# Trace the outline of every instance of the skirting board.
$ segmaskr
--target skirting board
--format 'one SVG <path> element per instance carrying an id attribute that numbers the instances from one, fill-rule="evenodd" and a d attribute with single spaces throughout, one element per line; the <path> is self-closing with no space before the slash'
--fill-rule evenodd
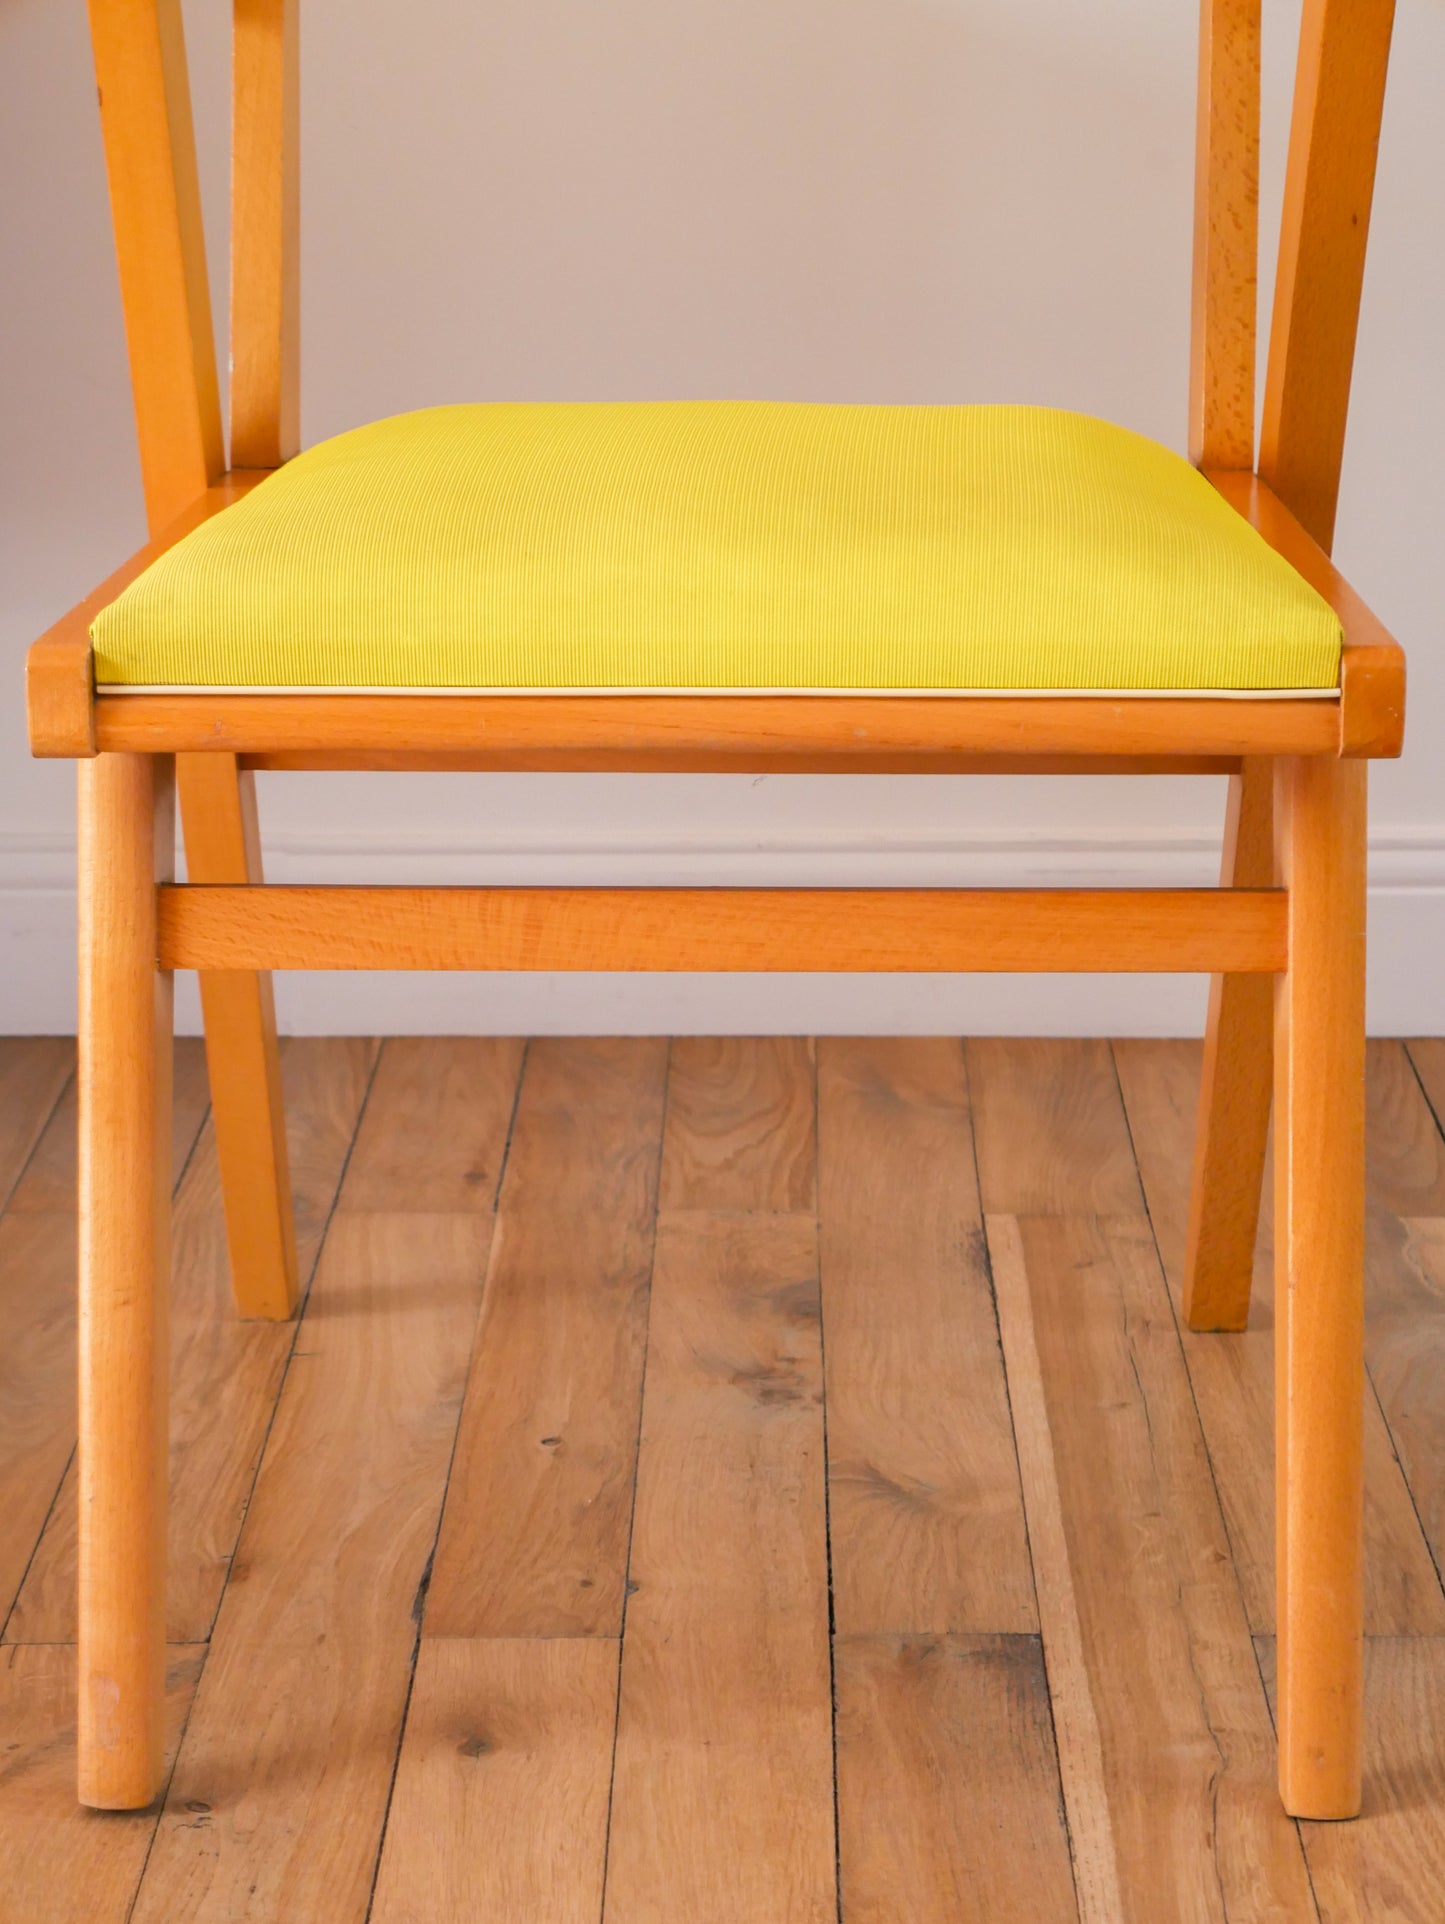
<path id="1" fill-rule="evenodd" d="M 335 973 L 277 977 L 278 1019 L 287 1033 L 907 1033 L 1185 1035 L 1202 1031 L 1206 988 L 1201 978 L 1052 976 L 386 975 Z M 351 836 L 272 838 L 267 847 L 267 879 L 291 882 L 649 883 L 683 885 L 1198 885 L 1212 881 L 1218 842 L 1186 831 L 1118 838 L 1065 832 L 955 835 L 930 841 L 794 839 L 732 844 L 690 835 L 637 841 L 426 839 Z M 1445 833 L 1385 832 L 1371 846 L 1369 1021 L 1373 1034 L 1445 1034 Z M 68 1033 L 75 1027 L 74 849 L 61 837 L 0 836 L 0 1033 Z M 177 1023 L 181 1033 L 200 1032 L 194 977 L 178 982 Z"/>

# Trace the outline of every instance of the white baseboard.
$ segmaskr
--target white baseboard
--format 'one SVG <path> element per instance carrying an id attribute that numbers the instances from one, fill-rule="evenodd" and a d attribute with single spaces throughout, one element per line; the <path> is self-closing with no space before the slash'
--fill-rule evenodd
<path id="1" fill-rule="evenodd" d="M 411 975 L 333 973 L 278 977 L 278 1011 L 287 1033 L 874 1033 L 1189 1034 L 1202 1029 L 1205 986 L 1200 978 L 1055 976 Z M 370 833 L 271 837 L 267 846 L 268 877 L 274 881 L 710 885 L 1200 885 L 1214 879 L 1218 840 L 1186 830 L 1118 837 L 1061 828 L 1044 833 L 957 832 L 931 839 L 783 838 L 747 842 L 680 832 L 624 841 L 600 833 L 592 838 L 374 835 Z M 1369 1021 L 1375 1034 L 1445 1033 L 1445 830 L 1382 831 L 1371 853 Z M 69 1033 L 74 1027 L 74 847 L 65 837 L 0 834 L 0 1033 Z M 200 1030 L 194 979 L 178 984 L 178 1027 L 186 1034 Z"/>

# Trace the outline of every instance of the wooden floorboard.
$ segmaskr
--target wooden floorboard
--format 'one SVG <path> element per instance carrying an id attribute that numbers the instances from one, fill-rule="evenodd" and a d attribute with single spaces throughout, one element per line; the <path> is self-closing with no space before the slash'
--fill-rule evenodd
<path id="1" fill-rule="evenodd" d="M 0 1040 L 0 1210 L 5 1207 L 74 1071 L 74 1044 L 59 1038 L 4 1038 Z"/>
<path id="2" fill-rule="evenodd" d="M 1371 1282 L 1367 1351 L 1371 1381 L 1387 1421 L 1421 1524 L 1438 1568 L 1445 1567 L 1445 1217 L 1402 1219 L 1375 1217 L 1370 1224 L 1367 1245 Z M 1445 1631 L 1440 1612 L 1434 1609 L 1425 1623 L 1423 1609 L 1408 1627 L 1414 1633 Z"/>
<path id="3" fill-rule="evenodd" d="M 1231 1548 L 1252 1630 L 1267 1634 L 1274 1627 L 1273 1434 L 1274 1356 L 1270 1184 L 1266 1184 L 1248 1330 L 1234 1335 L 1196 1334 L 1182 1324 L 1182 1294 L 1191 1146 L 1201 1057 L 1197 1044 L 1130 1040 L 1115 1044 L 1115 1054 L 1157 1242 L 1179 1321 L 1184 1352 L 1228 1527 Z M 1381 1404 L 1371 1395 L 1365 1409 L 1366 1626 L 1377 1634 L 1439 1634 L 1445 1631 L 1441 1587 Z M 1372 1048 L 1369 1060 L 1371 1201 L 1367 1294 L 1367 1353 L 1375 1354 L 1386 1298 L 1412 1293 L 1382 1214 L 1387 1189 L 1398 1197 L 1406 1185 L 1406 1167 L 1434 1167 L 1432 1150 L 1419 1137 L 1424 1105 L 1400 1088 L 1389 1046 Z M 1391 1128 L 1407 1116 L 1410 1149 L 1401 1156 L 1389 1147 Z M 1445 1386 L 1432 1401 L 1445 1408 Z"/>
<path id="4" fill-rule="evenodd" d="M 384 1043 L 371 1086 L 367 1118 L 358 1132 L 337 1206 L 340 1211 L 359 1208 L 388 1213 L 491 1213 L 495 1211 L 524 1048 L 519 1039 L 475 1037 L 405 1037 Z"/>
<path id="5" fill-rule="evenodd" d="M 1035 1636 L 840 1637 L 836 1652 L 838 1798 L 843 1915 L 850 1924 L 1067 1924 L 1077 1913 L 1042 1647 Z"/>
<path id="6" fill-rule="evenodd" d="M 836 1908 L 821 1369 L 815 1223 L 810 1217 L 672 1212 L 659 1220 L 621 1678 L 605 1914 L 610 1924 L 834 1924 Z"/>
<path id="7" fill-rule="evenodd" d="M 74 1806 L 74 1088 L 71 1044 L 0 1044 L 0 1607 L 20 1590 L 0 1648 L 0 1924 L 368 1924 L 841 1924 L 1069 1924 L 1436 1923 L 1445 1871 L 1445 1598 L 1437 1574 L 1445 1517 L 1445 1043 L 1370 1047 L 1365 1815 L 1356 1825 L 1291 1825 L 1273 1788 L 1268 1201 L 1252 1328 L 1241 1337 L 1191 1336 L 1178 1317 L 1197 1044 L 846 1039 L 408 1040 L 283 1045 L 303 1276 L 316 1275 L 299 1324 L 239 1324 L 232 1313 L 201 1044 L 178 1045 L 170 1788 L 161 1808 L 99 1817 Z"/>
<path id="8" fill-rule="evenodd" d="M 362 1922 L 367 1908 L 411 1677 L 421 1582 L 433 1547 L 479 1302 L 491 1219 L 471 1215 L 353 1214 L 333 1224 L 303 1320 L 136 1909 L 135 1924 L 218 1924 L 239 1917 Z"/>
<path id="9" fill-rule="evenodd" d="M 9 1213 L 74 1213 L 76 1206 L 77 1111 L 78 1088 L 72 1077 L 58 1101 L 9 1199 Z M 209 1108 L 209 1092 L 203 1042 L 198 1038 L 177 1038 L 174 1050 L 172 1124 L 173 1181 L 178 1184 L 195 1147 Z M 74 1045 L 66 1044 L 73 1062 Z"/>
<path id="10" fill-rule="evenodd" d="M 797 1037 L 713 1038 L 685 1037 L 672 1042 L 669 1070 L 668 1115 L 659 1190 L 660 1208 L 741 1209 L 812 1213 L 816 1205 L 815 1050 L 810 1039 Z"/>
<path id="11" fill-rule="evenodd" d="M 75 1353 L 76 1295 L 75 1088 L 62 1080 L 0 1220 L 0 1319 L 6 1336 L 0 1351 L 0 1591 L 0 1625 L 5 1641 L 56 1641 L 61 1624 L 32 1616 L 29 1605 L 38 1591 L 26 1581 L 24 1609 L 13 1609 L 28 1571 L 38 1586 L 73 1509 L 67 1475 L 76 1437 Z M 173 1135 L 173 1171 L 178 1180 L 189 1159 L 208 1106 L 200 1044 L 183 1041 L 177 1044 L 177 1083 Z M 39 1114 L 39 1104 L 30 1102 L 38 1078 L 9 1076 L 10 1096 L 20 1082 L 28 1115 Z M 72 1619 L 73 1560 L 66 1571 L 66 1627 Z M 35 1554 L 48 1522 L 52 1533 L 41 1557 Z M 23 1133 L 13 1122 L 3 1133 L 12 1142 Z M 57 1044 L 66 1064 L 73 1059 L 73 1047 Z M 55 1077 L 49 1076 L 39 1094 L 49 1094 Z M 32 1066 L 48 1059 L 30 1056 Z"/>
<path id="12" fill-rule="evenodd" d="M 621 1626 L 666 1080 L 666 1042 L 544 1040 L 531 1044 L 518 1099 L 476 1352 L 473 1393 L 467 1397 L 427 1605 L 428 1636 L 618 1636 Z"/>
<path id="13" fill-rule="evenodd" d="M 15 1607 L 70 1464 L 76 1441 L 76 1236 L 74 1215 L 0 1216 L 0 1306 L 5 1334 L 0 1353 L 0 1600 L 0 1626 L 7 1642 L 14 1642 L 24 1623 Z"/>
<path id="14" fill-rule="evenodd" d="M 427 1639 L 420 1649 L 370 1924 L 462 1924 L 463 1920 L 548 1924 L 598 1924 L 601 1910 L 618 1678 L 618 1646 L 603 1638 L 501 1639 Z"/>
<path id="15" fill-rule="evenodd" d="M 74 1800 L 76 1665 L 74 1646 L 43 1645 L 0 1649 L 0 1924 L 118 1924 L 127 1917 L 156 1829 L 158 1811 L 100 1814 L 82 1809 Z M 171 1766 L 200 1672 L 205 1648 L 172 1646 L 168 1652 L 166 1766 Z"/>
<path id="16" fill-rule="evenodd" d="M 1065 1041 L 990 1038 L 969 1040 L 966 1050 L 984 1212 L 1021 1217 L 1065 1213 L 1119 1216 L 1145 1213 L 1138 1173 L 1113 1074 L 1108 1044 L 1098 1040 Z"/>
<path id="17" fill-rule="evenodd" d="M 1362 1815 L 1352 1823 L 1302 1823 L 1301 1830 L 1322 1924 L 1437 1924 L 1445 1909 L 1445 1720 L 1445 1639 L 1419 1637 L 1367 1638 L 1365 1649 L 1365 1755 Z M 1261 1665 L 1273 1697 L 1276 1678 L 1274 1638 L 1258 1639 Z"/>
<path id="18" fill-rule="evenodd" d="M 170 1493 L 167 1634 L 175 1642 L 203 1641 L 211 1631 L 297 1324 L 237 1320 L 232 1303 L 214 1135 L 208 1121 L 183 1174 L 175 1202 L 173 1232 Z M 309 1278 L 334 1201 L 370 1077 L 376 1045 L 365 1041 L 288 1042 L 282 1053 L 301 1277 Z M 76 1516 L 73 1469 L 55 1503 L 7 1632 L 17 1642 L 73 1641 L 75 1631 Z"/>
<path id="19" fill-rule="evenodd" d="M 1017 1632 L 1038 1627 L 1023 1512 L 980 1213 L 963 1053 L 957 1040 L 823 1039 L 819 1045 L 820 1261 L 825 1338 L 834 1619 L 838 1634 L 897 1632 Z"/>
<path id="20" fill-rule="evenodd" d="M 1445 1038 L 1410 1039 L 1404 1046 L 1411 1063 L 1433 1112 L 1438 1127 L 1445 1129 Z"/>
<path id="21" fill-rule="evenodd" d="M 1270 1720 L 1179 1345 L 1147 1223 L 1136 1218 L 989 1216 L 988 1229 L 1012 1396 L 1083 1924 L 1153 1924 L 1163 1918 L 1296 1920 L 1311 1916 L 1311 1899 L 1297 1832 L 1276 1801 Z"/>

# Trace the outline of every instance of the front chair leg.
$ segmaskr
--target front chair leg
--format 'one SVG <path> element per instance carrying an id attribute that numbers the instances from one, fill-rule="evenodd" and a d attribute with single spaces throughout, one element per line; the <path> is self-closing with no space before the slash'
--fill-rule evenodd
<path id="1" fill-rule="evenodd" d="M 1281 762 L 1276 801 L 1280 878 L 1289 891 L 1289 966 L 1276 989 L 1276 1440 L 1279 1783 L 1286 1810 L 1299 1818 L 1346 1818 L 1358 1813 L 1361 1799 L 1364 1178 L 1365 1050 L 1366 763 L 1320 758 Z"/>
<path id="2" fill-rule="evenodd" d="M 174 844 L 173 771 L 168 758 L 106 753 L 79 764 L 79 1448 L 78 1793 L 83 1804 L 106 1809 L 142 1808 L 160 1791 L 163 1773 L 169 1246 L 172 1025 L 171 976 L 157 969 L 156 884 L 171 875 Z"/>

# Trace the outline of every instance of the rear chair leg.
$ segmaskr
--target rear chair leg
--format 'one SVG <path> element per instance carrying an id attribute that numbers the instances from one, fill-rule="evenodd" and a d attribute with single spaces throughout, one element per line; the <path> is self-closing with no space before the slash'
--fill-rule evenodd
<path id="1" fill-rule="evenodd" d="M 1279 1784 L 1285 1808 L 1297 1818 L 1346 1818 L 1358 1813 L 1361 1799 L 1362 1589 L 1366 763 L 1321 758 L 1281 762 L 1276 802 L 1280 876 L 1289 893 L 1289 964 L 1276 989 L 1276 1447 Z"/>
<path id="2" fill-rule="evenodd" d="M 1197 1330 L 1242 1330 L 1247 1322 L 1272 1093 L 1273 980 L 1267 976 L 1235 975 L 1212 978 L 1200 1095 L 1182 1307 L 1189 1326 Z M 1273 881 L 1272 762 L 1265 758 L 1245 758 L 1241 773 L 1230 778 L 1221 880 L 1223 886 L 1266 889 Z"/>
<path id="3" fill-rule="evenodd" d="M 202 972 L 200 982 L 215 1135 L 221 1176 L 234 1301 L 241 1317 L 283 1320 L 292 1314 L 297 1300 L 297 1263 L 272 982 L 268 972 Z M 253 773 L 239 770 L 234 755 L 198 752 L 176 758 L 189 882 L 216 884 L 261 883 L 262 867 Z"/>
<path id="4" fill-rule="evenodd" d="M 109 1810 L 150 1804 L 162 1785 L 163 1753 L 172 1010 L 170 973 L 157 970 L 156 882 L 171 875 L 174 845 L 173 771 L 168 758 L 108 753 L 79 763 L 79 1455 L 78 1793 L 83 1804 Z"/>

